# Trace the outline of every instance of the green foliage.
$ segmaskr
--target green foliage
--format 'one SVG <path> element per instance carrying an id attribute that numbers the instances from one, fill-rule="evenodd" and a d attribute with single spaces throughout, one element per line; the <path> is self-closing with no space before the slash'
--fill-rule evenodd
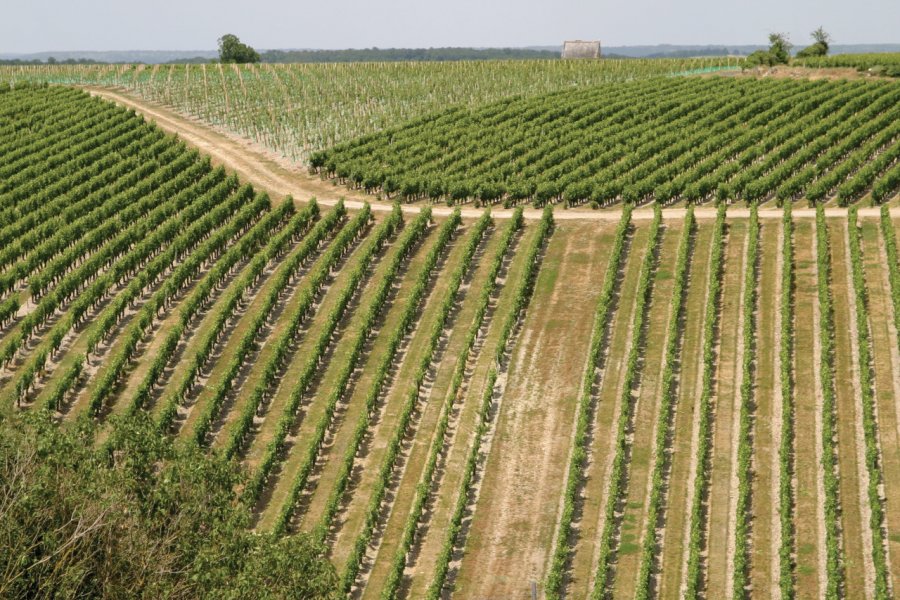
<path id="1" fill-rule="evenodd" d="M 780 202 L 806 194 L 816 202 L 844 184 L 843 198 L 854 199 L 886 178 L 900 150 L 893 141 L 900 133 L 895 107 L 900 100 L 900 87 L 882 82 L 820 82 L 724 78 L 699 79 L 673 78 L 668 80 L 638 81 L 489 104 L 473 109 L 452 108 L 312 154 L 310 166 L 324 178 L 403 199 L 512 205 L 529 202 L 537 208 L 547 203 L 608 205 L 616 202 L 637 203 L 652 199 L 664 205 L 682 200 L 696 204 L 710 199 L 761 202 L 773 196 Z M 669 102 L 673 94 L 680 98 L 676 105 Z"/>
<path id="2" fill-rule="evenodd" d="M 831 263 L 828 233 L 824 208 L 818 204 L 816 212 L 816 243 L 817 283 L 820 315 L 821 363 L 819 368 L 823 399 L 822 406 L 822 468 L 824 475 L 825 493 L 824 501 L 826 554 L 826 576 L 825 597 L 831 599 L 840 597 L 844 586 L 845 574 L 840 548 L 839 497 L 840 483 L 837 468 L 836 442 L 837 424 L 834 375 L 834 314 L 831 290 Z"/>
<path id="3" fill-rule="evenodd" d="M 779 500 L 781 535 L 781 546 L 779 550 L 779 589 L 784 600 L 792 600 L 795 594 L 794 559 L 795 530 L 793 517 L 795 513 L 793 479 L 795 470 L 794 453 L 795 442 L 794 437 L 795 426 L 793 362 L 794 352 L 793 334 L 794 330 L 794 290 L 795 286 L 792 206 L 789 202 L 785 207 L 783 221 L 782 263 L 780 308 L 781 330 L 781 345 L 779 349 L 782 410 L 781 419 L 782 432 L 779 448 L 780 467 L 779 472 Z"/>
<path id="4" fill-rule="evenodd" d="M 241 42 L 237 36 L 232 34 L 226 34 L 218 39 L 219 55 L 221 63 L 235 63 L 239 64 L 254 63 L 260 62 L 260 55 L 251 47 Z"/>
<path id="5" fill-rule="evenodd" d="M 778 58 L 769 51 L 765 50 L 757 50 L 748 55 L 743 64 L 742 67 L 746 69 L 757 67 L 770 66 L 775 66 L 778 62 Z"/>
<path id="6" fill-rule="evenodd" d="M 886 77 L 900 77 L 900 53 L 871 53 L 867 54 L 845 54 L 802 58 L 798 56 L 795 60 L 797 64 L 814 68 L 830 68 L 834 67 L 853 68 L 871 75 Z"/>
<path id="7" fill-rule="evenodd" d="M 769 52 L 773 57 L 777 64 L 787 64 L 790 60 L 790 53 L 793 46 L 788 39 L 787 34 L 777 33 L 771 33 L 769 36 L 770 47 Z"/>
<path id="8" fill-rule="evenodd" d="M 750 538 L 752 467 L 752 440 L 753 430 L 754 382 L 756 347 L 756 317 L 760 243 L 759 232 L 758 207 L 754 204 L 751 208 L 748 237 L 748 247 L 744 274 L 742 340 L 743 349 L 740 394 L 741 398 L 739 422 L 737 460 L 738 496 L 736 505 L 735 546 L 733 584 L 735 597 L 747 597 L 749 592 L 750 564 Z"/>
<path id="9" fill-rule="evenodd" d="M 718 210 L 712 242 L 712 252 L 708 284 L 709 291 L 704 315 L 703 334 L 703 367 L 699 405 L 700 420 L 697 453 L 697 473 L 694 483 L 693 497 L 689 516 L 690 532 L 688 545 L 689 549 L 686 588 L 686 597 L 697 598 L 703 586 L 703 577 L 700 560 L 707 534 L 703 517 L 706 498 L 709 488 L 712 445 L 711 435 L 713 422 L 712 405 L 713 382 L 716 369 L 715 336 L 719 321 L 719 305 L 721 301 L 721 277 L 723 272 L 726 206 L 721 204 Z"/>
<path id="10" fill-rule="evenodd" d="M 812 38 L 814 43 L 797 53 L 796 58 L 800 59 L 804 58 L 819 57 L 823 57 L 827 55 L 830 47 L 831 37 L 821 26 L 811 33 Z"/>
<path id="11" fill-rule="evenodd" d="M 249 515 L 234 499 L 233 488 L 241 479 L 227 462 L 189 449 L 178 449 L 156 434 L 153 424 L 143 415 L 120 422 L 107 453 L 94 450 L 91 427 L 58 428 L 42 410 L 30 414 L 8 417 L 0 422 L 0 481 L 4 482 L 0 508 L 0 595 L 11 598 L 157 597 L 176 598 L 332 598 L 337 576 L 325 557 L 325 547 L 302 535 L 283 541 L 249 532 Z"/>

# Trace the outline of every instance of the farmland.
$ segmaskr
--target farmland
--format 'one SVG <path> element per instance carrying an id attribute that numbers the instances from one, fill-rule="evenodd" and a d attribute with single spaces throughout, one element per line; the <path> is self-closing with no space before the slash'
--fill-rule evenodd
<path id="1" fill-rule="evenodd" d="M 246 529 L 276 540 L 309 539 L 334 566 L 338 595 L 360 598 L 528 597 L 533 586 L 545 598 L 893 597 L 900 580 L 900 280 L 897 197 L 900 186 L 899 84 L 888 80 L 812 81 L 667 75 L 724 66 L 711 60 L 538 64 L 527 73 L 520 64 L 357 65 L 2 68 L 0 78 L 88 85 L 96 95 L 64 84 L 0 87 L 0 414 L 40 417 L 63 431 L 78 431 L 101 456 L 122 457 L 122 435 L 141 420 L 174 447 L 224 461 L 237 475 L 229 497 L 246 517 Z M 357 73 L 362 85 L 389 84 L 387 104 L 341 113 L 342 96 L 297 95 L 297 120 L 275 118 L 304 80 Z M 199 134 L 210 145 L 230 143 L 225 130 L 263 144 L 210 157 L 189 145 Z M 306 161 L 317 172 L 268 177 L 268 150 Z M 354 107 L 365 105 L 360 89 L 345 89 Z M 433 86 L 433 96 L 415 97 L 423 81 Z"/>

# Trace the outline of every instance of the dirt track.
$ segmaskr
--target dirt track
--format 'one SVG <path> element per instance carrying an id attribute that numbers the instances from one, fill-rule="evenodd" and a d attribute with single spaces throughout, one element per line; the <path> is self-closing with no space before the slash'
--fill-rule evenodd
<path id="1" fill-rule="evenodd" d="M 343 196 L 347 208 L 361 208 L 365 201 L 370 201 L 373 210 L 388 211 L 392 205 L 350 190 L 338 188 L 327 182 L 301 171 L 295 166 L 250 141 L 183 116 L 167 108 L 135 97 L 120 90 L 89 86 L 84 88 L 93 95 L 107 99 L 132 109 L 152 120 L 163 130 L 176 135 L 212 157 L 214 164 L 222 164 L 238 173 L 240 177 L 277 198 L 289 195 L 304 203 L 314 196 L 321 205 L 333 205 Z M 621 212 L 617 209 L 599 210 L 582 209 L 564 210 L 555 210 L 554 219 L 561 220 L 619 221 Z M 716 209 L 710 206 L 695 209 L 695 216 L 700 219 L 715 219 Z M 663 210 L 665 219 L 683 219 L 687 210 L 683 207 Z M 807 208 L 795 208 L 792 215 L 796 218 L 813 218 L 816 210 Z M 783 213 L 778 209 L 759 210 L 759 217 L 763 219 L 781 218 Z M 728 210 L 729 217 L 749 218 L 749 209 L 735 207 Z M 632 219 L 652 219 L 652 209 L 646 208 L 633 211 Z M 479 218 L 483 211 L 474 208 L 462 208 L 463 218 Z M 846 216 L 847 208 L 827 208 L 825 216 L 834 217 Z M 859 208 L 860 217 L 877 217 L 879 208 Z M 523 215 L 528 219 L 539 219 L 542 212 L 538 209 L 526 208 Z M 453 209 L 445 206 L 434 206 L 433 213 L 438 216 L 448 216 Z M 496 218 L 509 218 L 513 211 L 506 209 L 494 209 L 491 214 Z M 417 213 L 421 210 L 422 204 L 403 205 L 403 212 Z M 900 207 L 891 210 L 892 216 L 900 216 Z"/>

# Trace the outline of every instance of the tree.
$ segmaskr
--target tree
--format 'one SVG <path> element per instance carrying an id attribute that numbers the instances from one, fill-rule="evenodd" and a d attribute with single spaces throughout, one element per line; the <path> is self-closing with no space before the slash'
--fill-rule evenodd
<path id="1" fill-rule="evenodd" d="M 256 63 L 260 62 L 260 55 L 251 47 L 241 42 L 237 36 L 232 34 L 225 34 L 218 40 L 220 61 L 223 63 L 235 63 L 239 64 L 248 63 Z"/>
<path id="2" fill-rule="evenodd" d="M 786 34 L 776 33 L 769 34 L 770 48 L 767 50 L 758 50 L 749 55 L 744 63 L 744 68 L 751 68 L 761 66 L 774 66 L 780 64 L 788 64 L 790 57 L 790 52 L 792 45 L 789 41 Z"/>
<path id="3" fill-rule="evenodd" d="M 830 47 L 831 37 L 821 26 L 810 34 L 814 43 L 800 51 L 797 55 L 798 58 L 814 57 L 827 55 Z"/>
<path id="4" fill-rule="evenodd" d="M 790 52 L 793 46 L 788 39 L 787 34 L 777 33 L 772 33 L 769 35 L 770 47 L 769 51 L 775 59 L 777 64 L 788 64 L 790 57 Z"/>

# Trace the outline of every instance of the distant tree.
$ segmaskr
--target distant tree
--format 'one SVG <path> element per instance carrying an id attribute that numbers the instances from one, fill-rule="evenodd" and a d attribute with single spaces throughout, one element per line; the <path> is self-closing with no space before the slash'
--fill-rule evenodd
<path id="1" fill-rule="evenodd" d="M 757 50 L 747 56 L 743 64 L 743 68 L 753 68 L 763 66 L 773 66 L 777 64 L 775 58 L 770 51 L 764 50 Z"/>
<path id="2" fill-rule="evenodd" d="M 770 33 L 769 38 L 770 46 L 769 51 L 775 59 L 777 64 L 788 64 L 790 57 L 790 52 L 793 46 L 788 39 L 787 34 L 777 33 Z"/>
<path id="3" fill-rule="evenodd" d="M 223 63 L 236 63 L 240 64 L 247 63 L 256 63 L 260 62 L 260 55 L 251 47 L 241 42 L 237 36 L 232 34 L 227 34 L 218 39 L 220 61 Z"/>
<path id="4" fill-rule="evenodd" d="M 792 45 L 789 41 L 786 34 L 776 33 L 770 33 L 769 38 L 770 46 L 768 50 L 758 50 L 750 54 L 744 62 L 744 68 L 751 68 L 761 66 L 774 66 L 780 64 L 788 64 L 790 57 L 790 52 Z"/>
<path id="5" fill-rule="evenodd" d="M 827 55 L 830 48 L 831 36 L 820 27 L 812 32 L 811 36 L 814 42 L 813 44 L 798 52 L 797 57 L 800 58 L 823 56 Z"/>

